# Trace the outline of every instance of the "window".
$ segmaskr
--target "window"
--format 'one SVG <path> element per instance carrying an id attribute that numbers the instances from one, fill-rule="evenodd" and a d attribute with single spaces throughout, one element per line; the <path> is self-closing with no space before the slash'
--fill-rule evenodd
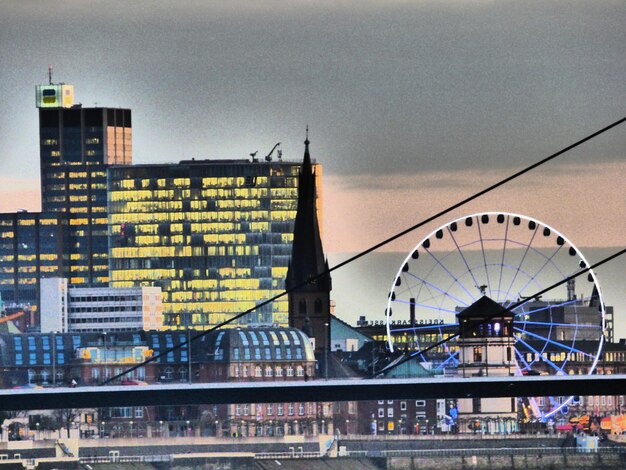
<path id="1" fill-rule="evenodd" d="M 267 404 L 267 414 L 269 415 L 273 415 L 273 404 Z"/>
<path id="2" fill-rule="evenodd" d="M 402 401 L 400 404 L 400 407 L 401 411 L 406 411 L 407 407 L 407 405 L 406 401 Z"/>
<path id="3" fill-rule="evenodd" d="M 249 414 L 249 404 L 244 404 L 243 409 L 243 414 L 246 416 L 250 415 Z"/>
<path id="4" fill-rule="evenodd" d="M 288 414 L 289 416 L 293 416 L 294 414 L 294 405 L 293 403 L 289 403 L 288 406 Z"/>
<path id="5" fill-rule="evenodd" d="M 255 369 L 255 377 L 262 377 L 262 368 L 260 366 L 256 366 Z"/>
<path id="6" fill-rule="evenodd" d="M 272 367 L 268 366 L 267 365 L 265 372 L 265 376 L 268 377 L 272 377 L 273 373 L 273 371 Z"/>
<path id="7" fill-rule="evenodd" d="M 276 374 L 275 372 L 276 377 L 282 377 L 283 375 L 283 371 L 281 367 L 279 366 L 280 367 L 276 367 Z"/>
<path id="8" fill-rule="evenodd" d="M 384 418 L 384 408 L 379 408 L 378 411 L 378 417 L 380 418 Z"/>
<path id="9" fill-rule="evenodd" d="M 416 400 L 415 405 L 417 407 L 425 407 L 426 405 L 426 404 L 425 400 Z"/>
<path id="10" fill-rule="evenodd" d="M 287 375 L 288 377 L 292 377 L 294 375 L 294 371 L 292 366 L 288 366 L 287 369 Z"/>
<path id="11" fill-rule="evenodd" d="M 144 413 L 143 412 L 143 407 L 135 407 L 134 411 L 135 415 L 135 418 L 143 418 Z"/>
<path id="12" fill-rule="evenodd" d="M 473 397 L 472 400 L 472 412 L 475 413 L 480 413 L 482 412 L 481 405 L 481 398 L 479 397 Z"/>
<path id="13" fill-rule="evenodd" d="M 235 408 L 235 414 L 236 416 L 240 416 L 241 414 L 241 405 L 239 404 L 237 404 Z"/>
<path id="14" fill-rule="evenodd" d="M 278 408 L 277 412 L 278 416 L 283 416 L 284 414 L 284 405 L 282 404 L 278 404 Z"/>
<path id="15" fill-rule="evenodd" d="M 297 376 L 300 377 L 304 376 L 304 370 L 302 366 L 298 366 L 297 369 Z"/>
<path id="16" fill-rule="evenodd" d="M 378 404 L 382 405 L 383 403 L 384 405 L 384 400 L 378 400 Z"/>
<path id="17" fill-rule="evenodd" d="M 303 416 L 305 413 L 305 407 L 303 403 L 300 403 L 298 407 L 298 412 L 299 416 Z"/>
<path id="18" fill-rule="evenodd" d="M 387 417 L 389 418 L 393 418 L 394 414 L 393 408 L 388 408 L 387 411 Z"/>
<path id="19" fill-rule="evenodd" d="M 473 362 L 482 362 L 482 347 L 474 347 L 473 350 L 474 359 Z"/>

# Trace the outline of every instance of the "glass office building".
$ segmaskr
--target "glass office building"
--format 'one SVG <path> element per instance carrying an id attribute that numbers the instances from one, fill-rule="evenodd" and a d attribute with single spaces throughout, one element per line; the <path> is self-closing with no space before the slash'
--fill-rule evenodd
<path id="1" fill-rule="evenodd" d="M 38 308 L 40 300 L 40 278 L 45 277 L 66 277 L 68 266 L 67 246 L 68 242 L 68 221 L 64 214 L 54 213 L 37 213 L 19 212 L 0 214 L 0 294 L 6 305 L 30 305 L 33 310 Z"/>
<path id="2" fill-rule="evenodd" d="M 251 162 L 247 160 L 192 160 L 174 164 L 115 166 L 108 169 L 109 253 L 109 275 L 111 287 L 160 286 L 163 292 L 164 327 L 175 329 L 191 327 L 206 328 L 216 325 L 282 291 L 290 259 L 294 220 L 296 215 L 299 162 Z M 240 323 L 267 323 L 288 324 L 287 296 L 241 319 Z M 315 164 L 318 188 L 321 183 L 321 167 Z"/>
<path id="3" fill-rule="evenodd" d="M 43 107 L 39 100 L 46 90 L 37 87 L 39 114 L 42 207 L 42 211 L 61 212 L 68 214 L 70 230 L 70 264 L 69 281 L 73 285 L 108 286 L 108 272 L 106 166 L 113 164 L 132 164 L 132 140 L 131 113 L 129 109 L 95 108 L 84 108 L 80 105 L 51 107 Z"/>

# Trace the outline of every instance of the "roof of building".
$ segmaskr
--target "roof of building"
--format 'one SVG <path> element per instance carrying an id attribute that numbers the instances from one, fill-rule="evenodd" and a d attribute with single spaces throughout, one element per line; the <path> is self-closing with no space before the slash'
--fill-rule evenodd
<path id="1" fill-rule="evenodd" d="M 316 361 L 309 338 L 301 331 L 294 328 L 274 327 L 257 327 L 255 328 L 233 328 L 212 332 L 197 340 L 204 345 L 198 352 L 200 361 L 231 362 L 237 362 L 252 361 L 256 362 L 305 361 Z"/>
<path id="2" fill-rule="evenodd" d="M 466 319 L 473 318 L 477 319 L 481 318 L 483 319 L 497 317 L 507 317 L 512 318 L 514 314 L 502 306 L 485 295 L 456 315 L 460 319 Z"/>

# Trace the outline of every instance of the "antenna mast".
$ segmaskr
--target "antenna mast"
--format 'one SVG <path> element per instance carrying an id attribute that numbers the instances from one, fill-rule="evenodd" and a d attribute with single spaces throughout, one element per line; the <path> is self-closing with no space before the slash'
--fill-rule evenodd
<path id="1" fill-rule="evenodd" d="M 52 85 L 52 75 L 53 69 L 52 65 L 49 65 L 48 70 L 49 81 L 49 85 Z"/>

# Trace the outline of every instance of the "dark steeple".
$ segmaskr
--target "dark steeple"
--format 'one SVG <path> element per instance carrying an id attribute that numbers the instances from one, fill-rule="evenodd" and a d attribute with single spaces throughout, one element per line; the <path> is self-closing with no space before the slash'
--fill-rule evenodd
<path id="1" fill-rule="evenodd" d="M 287 289 L 302 284 L 327 270 L 327 265 L 323 250 L 317 215 L 316 187 L 315 176 L 313 169 L 309 150 L 308 127 L 307 132 L 303 162 L 299 175 L 297 212 L 294 225 L 294 237 L 292 245 L 292 253 L 290 265 L 287 276 Z M 326 275 L 315 283 L 299 288 L 299 291 L 309 291 L 324 288 L 331 290 L 330 276 Z"/>
<path id="2" fill-rule="evenodd" d="M 286 289 L 296 289 L 289 294 L 289 325 L 302 330 L 310 337 L 315 339 L 315 351 L 320 351 L 329 347 L 330 339 L 330 328 L 324 324 L 330 323 L 330 301 L 331 279 L 329 273 L 315 280 L 318 275 L 327 272 L 328 267 L 324 254 L 317 215 L 316 184 L 309 148 L 308 125 L 307 130 L 303 163 L 299 173 L 297 214 L 295 220 L 291 259 L 286 280 Z"/>

